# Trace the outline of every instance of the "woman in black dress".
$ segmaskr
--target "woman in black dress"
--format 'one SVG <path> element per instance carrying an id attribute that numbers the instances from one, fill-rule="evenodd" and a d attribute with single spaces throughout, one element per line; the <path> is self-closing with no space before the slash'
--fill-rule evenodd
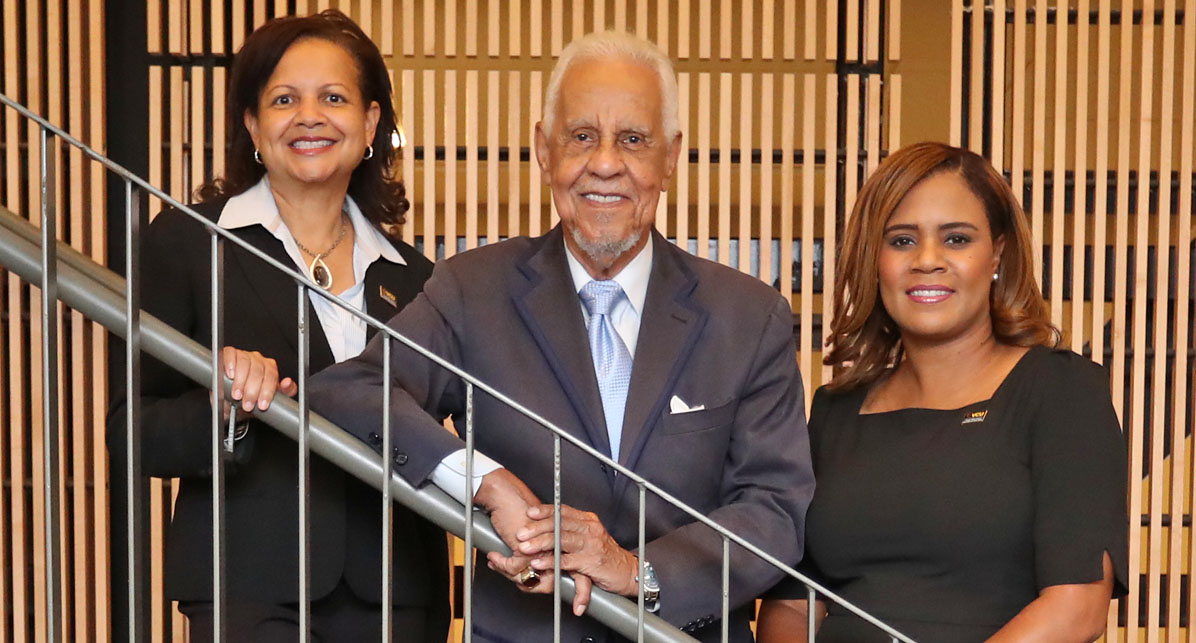
<path id="1" fill-rule="evenodd" d="M 230 142 L 225 177 L 202 188 L 195 211 L 374 318 L 388 319 L 421 291 L 433 268 L 426 258 L 394 237 L 408 207 L 403 185 L 394 177 L 391 137 L 396 128 L 389 73 L 376 45 L 343 13 L 331 9 L 313 16 L 269 21 L 249 36 L 233 61 L 228 102 Z M 299 638 L 299 587 L 298 454 L 295 441 L 253 419 L 250 410 L 267 408 L 276 386 L 291 395 L 299 369 L 297 282 L 236 245 L 226 242 L 223 279 L 224 342 L 243 350 L 223 349 L 239 424 L 226 482 L 225 565 L 228 641 L 293 641 Z M 165 551 L 165 593 L 189 619 L 192 642 L 213 638 L 210 392 L 156 360 L 146 359 L 142 379 L 142 460 L 146 474 L 180 479 Z M 309 482 L 311 635 L 321 641 L 381 640 L 382 594 L 381 496 L 376 490 L 313 454 Z M 144 238 L 142 291 L 145 310 L 203 344 L 210 342 L 209 232 L 199 222 L 174 209 L 156 216 Z M 394 640 L 444 643 L 449 625 L 447 546 L 444 532 L 401 507 L 394 506 L 391 609 Z M 359 354 L 374 329 L 313 291 L 307 295 L 311 373 Z M 110 419 L 112 448 L 124 451 L 124 392 L 118 394 Z"/>
<path id="2" fill-rule="evenodd" d="M 1056 349 L 1059 338 L 1034 280 L 1030 235 L 1022 212 L 1004 179 L 977 154 L 936 143 L 922 143 L 903 149 L 883 162 L 861 191 L 845 237 L 836 296 L 838 315 L 832 324 L 825 363 L 836 367 L 836 377 L 815 394 L 809 424 L 817 490 L 808 514 L 804 570 L 828 588 L 918 641 L 1091 641 L 1103 634 L 1111 594 L 1125 594 L 1127 539 L 1125 443 L 1111 402 L 1106 371 L 1075 353 Z M 762 606 L 757 633 L 761 642 L 806 641 L 806 587 L 789 579 L 773 590 Z M 889 641 L 888 637 L 836 606 L 817 601 L 818 641 Z"/>

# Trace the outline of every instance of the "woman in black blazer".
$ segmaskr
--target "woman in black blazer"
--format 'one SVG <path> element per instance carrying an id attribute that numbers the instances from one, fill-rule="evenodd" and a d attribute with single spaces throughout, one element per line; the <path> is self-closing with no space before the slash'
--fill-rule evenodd
<path id="1" fill-rule="evenodd" d="M 376 318 L 388 319 L 419 293 L 432 264 L 409 246 L 393 238 L 408 206 L 402 184 L 392 178 L 392 133 L 396 129 L 389 76 L 376 45 L 344 14 L 331 10 L 306 18 L 282 18 L 255 30 L 234 58 L 228 103 L 231 138 L 226 177 L 200 188 L 198 212 L 283 264 L 305 272 L 311 280 Z M 297 372 L 297 287 L 294 280 L 232 243 L 226 244 L 223 277 L 225 366 L 232 379 L 239 431 L 226 482 L 226 577 L 228 634 L 232 641 L 296 640 L 299 616 L 297 449 L 294 441 L 256 422 L 249 411 L 267 407 L 279 376 L 283 393 L 294 394 Z M 146 475 L 180 478 L 179 491 L 166 543 L 165 590 L 190 620 L 192 641 L 212 638 L 210 393 L 160 362 L 146 358 L 142 375 L 142 462 Z M 310 467 L 310 579 L 313 635 L 319 640 L 378 640 L 381 623 L 381 497 L 377 491 L 314 455 Z M 211 342 L 209 234 L 201 224 L 181 212 L 168 209 L 155 218 L 144 238 L 142 292 L 144 309 L 201 343 Z M 395 505 L 392 616 L 397 641 L 445 641 L 449 621 L 446 540 L 443 531 Z M 358 354 L 374 330 L 313 292 L 308 299 L 311 373 Z M 123 450 L 124 393 L 117 395 L 109 420 L 111 448 Z"/>

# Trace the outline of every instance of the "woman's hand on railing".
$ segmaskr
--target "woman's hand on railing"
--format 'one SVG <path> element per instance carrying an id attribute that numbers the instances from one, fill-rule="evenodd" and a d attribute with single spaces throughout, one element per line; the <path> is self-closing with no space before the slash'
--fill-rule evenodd
<path id="1" fill-rule="evenodd" d="M 765 599 L 761 604 L 757 622 L 757 643 L 806 643 L 809 639 L 807 630 L 809 621 L 808 600 L 787 600 Z M 821 624 L 827 613 L 826 604 L 819 599 L 815 604 L 815 632 Z"/>
<path id="2" fill-rule="evenodd" d="M 290 377 L 280 380 L 276 361 L 255 351 L 245 351 L 226 345 L 221 352 L 222 362 L 226 376 L 233 381 L 230 394 L 234 402 L 240 402 L 237 409 L 238 420 L 244 419 L 256 409 L 263 411 L 269 408 L 276 392 L 281 392 L 289 397 L 298 394 L 298 386 Z"/>

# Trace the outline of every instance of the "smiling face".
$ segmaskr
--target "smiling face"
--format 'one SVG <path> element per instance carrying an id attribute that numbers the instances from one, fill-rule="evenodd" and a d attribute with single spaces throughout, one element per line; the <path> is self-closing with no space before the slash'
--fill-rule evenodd
<path id="1" fill-rule="evenodd" d="M 903 341 L 951 341 L 970 334 L 991 334 L 990 299 L 992 277 L 1000 262 L 1004 239 L 993 239 L 983 205 L 957 173 L 946 171 L 922 180 L 909 191 L 886 223 L 877 265 L 881 298 L 886 310 L 900 329 Z"/>
<path id="2" fill-rule="evenodd" d="M 562 78 L 551 132 L 536 126 L 536 150 L 545 183 L 549 186 L 563 226 L 567 245 L 594 278 L 608 278 L 619 272 L 647 242 L 660 196 L 675 168 L 680 146 L 680 134 L 667 138 L 662 125 L 662 101 L 658 75 L 651 67 L 630 60 L 579 60 L 569 67 Z"/>
<path id="3" fill-rule="evenodd" d="M 350 54 L 340 46 L 323 39 L 308 38 L 297 41 L 286 50 L 261 92 L 256 115 L 247 111 L 244 116 L 244 122 L 267 170 L 272 185 L 284 189 L 289 185 L 331 183 L 344 191 L 353 171 L 362 160 L 366 147 L 373 139 L 380 114 L 378 102 L 365 103 L 360 89 L 357 64 Z"/>

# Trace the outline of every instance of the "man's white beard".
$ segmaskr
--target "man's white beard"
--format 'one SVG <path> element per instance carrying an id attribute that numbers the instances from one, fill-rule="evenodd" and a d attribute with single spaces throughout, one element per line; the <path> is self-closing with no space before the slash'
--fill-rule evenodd
<path id="1" fill-rule="evenodd" d="M 579 226 L 570 226 L 570 233 L 579 249 L 603 269 L 608 268 L 621 256 L 636 245 L 642 236 L 642 230 L 637 229 L 626 238 L 617 240 L 590 240 L 581 233 Z"/>

